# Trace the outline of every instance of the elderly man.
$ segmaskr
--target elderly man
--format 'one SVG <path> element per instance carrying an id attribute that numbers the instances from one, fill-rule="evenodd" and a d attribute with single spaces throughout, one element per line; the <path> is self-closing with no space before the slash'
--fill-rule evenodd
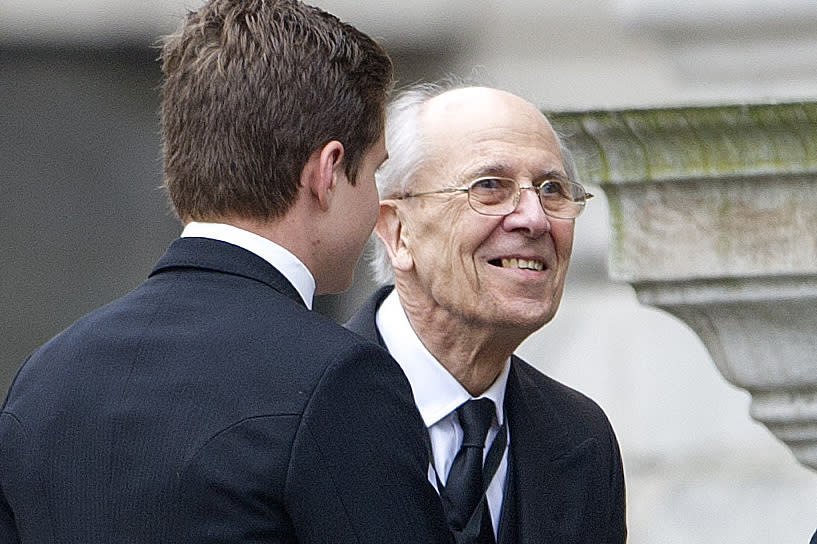
<path id="1" fill-rule="evenodd" d="M 552 319 L 560 303 L 572 247 L 575 221 L 590 195 L 572 179 L 565 150 L 545 117 L 532 104 L 503 91 L 476 87 L 447 89 L 427 84 L 405 92 L 390 106 L 386 135 L 389 158 L 377 173 L 381 204 L 375 232 L 381 241 L 378 281 L 395 285 L 381 288 L 346 326 L 386 346 L 408 376 L 418 408 L 428 430 L 430 455 L 429 479 L 439 492 L 450 526 L 459 542 L 618 544 L 626 540 L 624 481 L 619 449 L 612 429 L 602 410 L 592 400 L 544 375 L 512 354 L 521 342 Z"/>

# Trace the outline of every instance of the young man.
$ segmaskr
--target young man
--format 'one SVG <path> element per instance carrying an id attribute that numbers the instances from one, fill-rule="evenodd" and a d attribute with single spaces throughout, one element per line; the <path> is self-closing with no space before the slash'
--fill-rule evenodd
<path id="1" fill-rule="evenodd" d="M 438 499 L 426 478 L 428 460 L 422 422 L 414 407 L 408 382 L 388 354 L 310 310 L 313 294 L 344 290 L 378 213 L 374 171 L 384 159 L 383 107 L 391 85 L 391 64 L 385 52 L 367 36 L 329 14 L 292 0 L 213 0 L 187 18 L 178 33 L 166 39 L 162 56 L 164 74 L 162 120 L 166 187 L 185 228 L 142 285 L 124 297 L 84 317 L 32 354 L 16 376 L 0 415 L 0 542 L 153 543 L 319 542 L 324 543 L 447 542 L 450 538 Z"/>

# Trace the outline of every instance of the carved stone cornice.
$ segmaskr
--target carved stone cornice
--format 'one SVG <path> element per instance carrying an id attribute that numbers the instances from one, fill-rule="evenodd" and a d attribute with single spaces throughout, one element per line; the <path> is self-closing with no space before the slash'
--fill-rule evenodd
<path id="1" fill-rule="evenodd" d="M 721 373 L 732 383 L 752 393 L 751 415 L 791 447 L 800 462 L 817 470 L 817 102 L 794 103 L 552 113 L 548 116 L 573 152 L 582 180 L 601 186 L 608 198 L 612 230 L 609 267 L 611 278 L 632 284 L 641 303 L 664 309 L 686 323 L 700 336 Z"/>

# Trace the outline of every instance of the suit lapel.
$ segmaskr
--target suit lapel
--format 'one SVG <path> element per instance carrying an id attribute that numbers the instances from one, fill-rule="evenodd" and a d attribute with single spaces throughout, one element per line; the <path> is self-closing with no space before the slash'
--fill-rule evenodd
<path id="1" fill-rule="evenodd" d="M 379 288 L 373 295 L 369 297 L 361 307 L 344 326 L 366 339 L 379 345 L 385 348 L 384 342 L 376 326 L 376 316 L 377 310 L 383 301 L 393 289 L 393 285 L 388 285 Z"/>
<path id="2" fill-rule="evenodd" d="M 191 268 L 205 269 L 244 277 L 267 284 L 277 291 L 304 306 L 304 301 L 291 283 L 272 265 L 260 257 L 242 248 L 225 242 L 204 238 L 189 237 L 176 239 L 157 263 L 150 275 L 153 276 L 172 269 Z"/>
<path id="3" fill-rule="evenodd" d="M 514 474 L 514 465 L 513 456 L 509 456 L 508 463 L 508 470 L 505 481 L 503 493 L 503 499 L 499 523 L 497 542 L 499 544 L 515 544 L 519 542 L 518 533 L 519 528 L 516 517 L 517 513 L 516 502 L 516 488 Z"/>
<path id="4" fill-rule="evenodd" d="M 588 521 L 584 519 L 586 507 L 592 501 L 588 495 L 593 493 L 590 475 L 598 457 L 598 448 L 595 440 L 587 440 L 578 444 L 571 440 L 571 431 L 568 419 L 553 408 L 546 395 L 527 375 L 526 364 L 514 356 L 506 392 L 506 410 L 510 425 L 513 487 L 515 494 L 516 519 L 520 544 L 555 542 L 562 544 L 582 542 L 583 526 Z"/>

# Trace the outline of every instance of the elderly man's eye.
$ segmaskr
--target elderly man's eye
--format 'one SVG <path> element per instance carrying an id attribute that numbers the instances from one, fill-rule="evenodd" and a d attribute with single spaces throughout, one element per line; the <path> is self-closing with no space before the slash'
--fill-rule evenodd
<path id="1" fill-rule="evenodd" d="M 548 180 L 539 185 L 539 190 L 540 194 L 547 195 L 564 195 L 565 193 L 563 185 L 560 181 L 554 180 Z"/>
<path id="2" fill-rule="evenodd" d="M 504 180 L 497 178 L 483 178 L 475 181 L 472 186 L 472 189 L 482 191 L 487 191 L 504 190 L 507 184 L 506 180 Z"/>

